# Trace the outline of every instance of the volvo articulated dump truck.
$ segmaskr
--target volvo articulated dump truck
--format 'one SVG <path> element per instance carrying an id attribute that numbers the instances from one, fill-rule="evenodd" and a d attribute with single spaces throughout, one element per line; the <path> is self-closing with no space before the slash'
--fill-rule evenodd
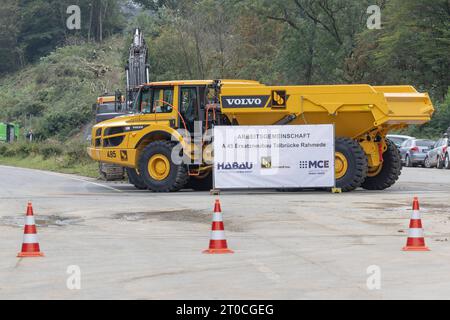
<path id="1" fill-rule="evenodd" d="M 397 147 L 385 137 L 390 131 L 404 128 L 410 125 L 419 125 L 429 122 L 435 109 L 427 93 L 420 93 L 410 86 L 331 85 L 327 86 L 267 86 L 254 81 L 234 80 L 203 80 L 199 81 L 174 81 L 150 83 L 141 86 L 134 104 L 135 114 L 121 117 L 97 124 L 92 130 L 92 144 L 87 150 L 93 160 L 121 165 L 128 168 L 131 183 L 140 189 L 147 189 L 157 192 L 167 192 L 176 191 L 186 187 L 197 189 L 211 188 L 212 158 L 211 146 L 206 143 L 202 145 L 203 155 L 176 129 L 185 129 L 193 133 L 195 122 L 200 121 L 204 131 L 215 126 L 266 125 L 334 124 L 336 133 L 335 156 L 336 186 L 344 191 L 350 191 L 360 187 L 370 190 L 382 190 L 394 185 L 401 173 L 401 162 Z M 171 157 L 172 149 L 181 146 L 184 154 L 191 158 L 202 155 L 202 162 L 194 161 L 190 164 L 176 164 Z"/>

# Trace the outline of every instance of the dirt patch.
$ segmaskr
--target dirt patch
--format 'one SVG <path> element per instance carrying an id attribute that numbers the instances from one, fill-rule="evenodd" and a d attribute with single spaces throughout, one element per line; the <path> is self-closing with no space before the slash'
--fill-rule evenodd
<path id="1" fill-rule="evenodd" d="M 157 211 L 139 212 L 135 212 L 117 213 L 112 216 L 113 219 L 137 222 L 148 220 L 166 221 L 173 222 L 187 222 L 196 223 L 207 224 L 211 223 L 212 219 L 212 214 L 209 212 L 198 210 L 185 209 L 187 210 L 173 210 Z M 243 230 L 241 227 L 227 220 L 225 223 L 226 230 L 234 232 L 242 232 Z"/>
<path id="2" fill-rule="evenodd" d="M 138 221 L 151 220 L 153 219 L 161 221 L 186 221 L 198 223 L 202 223 L 211 222 L 211 217 L 207 213 L 202 211 L 188 210 L 169 210 L 165 211 L 159 211 L 137 212 L 130 212 L 114 214 L 112 218 L 116 219 L 130 221 Z"/>
<path id="3" fill-rule="evenodd" d="M 368 202 L 353 202 L 353 204 L 358 205 L 364 205 L 364 209 L 388 209 L 386 210 L 393 209 L 401 208 L 412 211 L 412 203 L 392 202 L 382 202 L 378 203 Z M 438 209 L 439 211 L 448 210 L 450 213 L 450 205 L 445 203 L 429 203 L 421 202 L 420 205 L 421 209 L 429 210 L 430 209 Z"/>
<path id="4" fill-rule="evenodd" d="M 382 203 L 364 202 L 353 202 L 353 204 L 358 205 L 358 206 L 363 205 L 363 208 L 366 209 L 386 209 L 403 208 L 408 206 L 407 204 L 408 203 L 395 202 L 394 204 L 393 202 L 389 203 L 385 202 L 387 203 L 380 202 Z M 413 205 L 411 204 L 409 207 L 410 207 Z"/>
<path id="5" fill-rule="evenodd" d="M 81 224 L 84 220 L 79 217 L 64 217 L 56 215 L 40 215 L 35 217 L 36 227 L 63 227 L 71 225 L 77 225 Z M 24 227 L 24 216 L 5 216 L 0 218 L 0 225 L 6 226 L 19 227 Z"/>
<path id="6" fill-rule="evenodd" d="M 427 209 L 431 208 L 436 209 L 447 210 L 450 214 L 450 206 L 449 204 L 441 203 L 428 203 L 426 204 L 422 204 L 421 207 L 423 208 L 427 208 Z"/>
<path id="7" fill-rule="evenodd" d="M 363 220 L 363 222 L 373 225 L 395 227 L 401 226 L 404 221 L 404 219 L 365 219 L 367 220 Z M 393 220 L 398 220 L 398 223 L 393 222 Z M 391 221 L 386 221 L 389 220 Z"/>

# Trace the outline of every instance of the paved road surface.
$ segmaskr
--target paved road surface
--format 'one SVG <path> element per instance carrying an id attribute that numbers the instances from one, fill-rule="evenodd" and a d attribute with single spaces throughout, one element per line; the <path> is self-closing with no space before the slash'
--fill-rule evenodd
<path id="1" fill-rule="evenodd" d="M 207 193 L 185 192 L 170 194 L 156 194 L 138 191 L 125 184 L 107 184 L 87 178 L 0 166 L 0 298 L 5 299 L 314 299 L 411 299 L 416 298 L 435 299 L 450 298 L 450 171 L 417 168 L 405 169 L 400 182 L 387 192 L 357 191 L 349 194 L 335 195 L 323 192 L 280 193 L 273 192 L 225 193 L 220 196 L 229 246 L 237 252 L 233 255 L 211 256 L 200 254 L 208 245 L 212 207 L 215 199 Z M 32 200 L 37 217 L 40 244 L 47 257 L 39 259 L 16 259 L 21 244 L 23 218 L 28 200 Z M 432 251 L 425 253 L 405 253 L 400 250 L 405 244 L 413 195 L 420 197 L 427 241 Z M 69 290 L 65 284 L 69 276 L 66 272 L 69 265 L 78 265 L 81 270 L 81 290 Z M 374 265 L 381 269 L 381 289 L 370 291 L 367 286 L 367 268 Z"/>

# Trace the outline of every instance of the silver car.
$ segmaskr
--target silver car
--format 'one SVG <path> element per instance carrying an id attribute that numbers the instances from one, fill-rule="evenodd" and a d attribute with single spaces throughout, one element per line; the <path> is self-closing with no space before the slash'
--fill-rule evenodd
<path id="1" fill-rule="evenodd" d="M 387 138 L 393 142 L 398 148 L 400 148 L 404 142 L 411 139 L 415 139 L 414 137 L 403 135 L 396 135 L 391 134 L 387 135 Z"/>
<path id="2" fill-rule="evenodd" d="M 404 142 L 400 148 L 400 151 L 402 162 L 406 167 L 411 167 L 420 165 L 421 166 L 425 166 L 425 160 L 429 151 L 432 149 L 435 144 L 435 141 L 423 139 L 411 139 Z"/>
<path id="3" fill-rule="evenodd" d="M 450 140 L 447 134 L 443 138 L 439 139 L 428 153 L 425 159 L 425 167 L 429 168 L 436 167 L 439 169 L 444 169 L 442 168 L 450 169 Z"/>

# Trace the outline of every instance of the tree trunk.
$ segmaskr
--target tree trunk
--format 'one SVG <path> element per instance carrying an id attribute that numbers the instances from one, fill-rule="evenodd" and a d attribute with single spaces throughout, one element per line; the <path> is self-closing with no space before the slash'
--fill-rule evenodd
<path id="1" fill-rule="evenodd" d="M 98 34 L 98 38 L 99 42 L 102 42 L 103 40 L 103 30 L 102 7 L 102 2 L 104 2 L 100 0 L 99 3 L 98 17 L 99 23 Z"/>
<path id="2" fill-rule="evenodd" d="M 93 6 L 91 2 L 90 7 L 90 16 L 89 20 L 88 37 L 88 42 L 92 41 L 91 40 L 91 34 L 93 19 Z"/>
<path id="3" fill-rule="evenodd" d="M 310 40 L 308 44 L 308 61 L 305 76 L 305 81 L 307 85 L 308 85 L 312 84 L 313 68 L 315 52 L 315 47 L 317 28 L 317 23 L 313 22 L 313 28 Z"/>

